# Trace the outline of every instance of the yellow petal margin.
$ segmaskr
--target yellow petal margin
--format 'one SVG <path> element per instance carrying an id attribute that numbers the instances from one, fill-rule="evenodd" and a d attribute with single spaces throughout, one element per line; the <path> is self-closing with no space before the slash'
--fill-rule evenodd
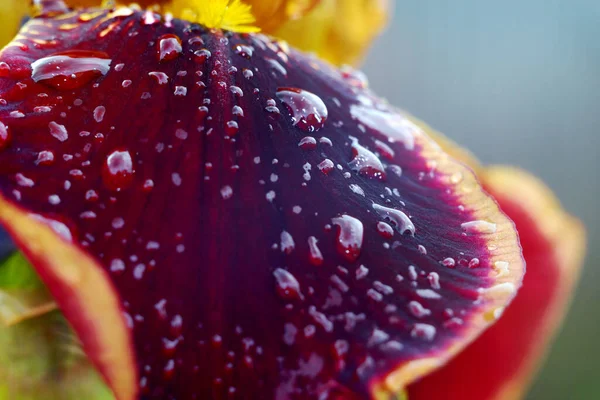
<path id="1" fill-rule="evenodd" d="M 0 27 L 0 48 L 7 44 L 16 34 L 18 32 L 21 22 L 27 15 L 30 9 L 28 0 L 0 0 L 0 20 L 2 23 Z"/>
<path id="2" fill-rule="evenodd" d="M 420 121 L 412 120 L 439 144 L 446 152 L 472 169 L 484 187 L 496 200 L 502 209 L 516 224 L 517 230 L 521 232 L 528 273 L 514 301 L 506 310 L 503 318 L 446 365 L 409 387 L 408 393 L 411 400 L 427 400 L 441 396 L 448 400 L 471 398 L 482 400 L 516 400 L 524 398 L 554 336 L 560 328 L 579 277 L 586 245 L 586 234 L 581 222 L 566 212 L 550 189 L 540 180 L 527 172 L 514 167 L 502 166 L 483 166 L 472 154 Z M 518 351 L 509 351 L 516 340 L 524 337 L 535 338 L 521 344 Z M 473 381 L 484 379 L 475 390 Z M 548 275 L 554 276 L 557 280 L 548 282 Z M 511 365 L 510 370 L 506 371 L 505 365 Z M 494 374 L 493 378 L 488 378 L 486 374 Z M 551 288 L 551 295 L 544 294 Z M 544 298 L 535 298 L 537 293 Z"/>
<path id="3" fill-rule="evenodd" d="M 47 225 L 25 211 L 13 205 L 0 196 L 0 222 L 13 238 L 22 252 L 36 269 L 40 277 L 54 297 L 63 313 L 68 319 L 82 341 L 84 349 L 96 365 L 115 394 L 117 400 L 135 400 L 137 395 L 137 380 L 132 341 L 117 295 L 112 285 L 100 266 L 74 244 L 64 240 Z"/>
<path id="4" fill-rule="evenodd" d="M 523 398 L 543 360 L 547 349 L 563 320 L 580 274 L 586 247 L 586 232 L 581 222 L 564 211 L 558 200 L 549 188 L 537 178 L 522 170 L 513 167 L 493 166 L 485 169 L 481 175 L 481 179 L 487 189 L 497 198 L 520 206 L 535 223 L 543 238 L 548 242 L 553 244 L 554 257 L 559 268 L 558 274 L 560 278 L 556 293 L 552 298 L 547 299 L 548 303 L 541 323 L 531 328 L 537 331 L 539 340 L 532 345 L 527 354 L 523 354 L 521 366 L 499 391 L 493 400 L 510 400 Z"/>

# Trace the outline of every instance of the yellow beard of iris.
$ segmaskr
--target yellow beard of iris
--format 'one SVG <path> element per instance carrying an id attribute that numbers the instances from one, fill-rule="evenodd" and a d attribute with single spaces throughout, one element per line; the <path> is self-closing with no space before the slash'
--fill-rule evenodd
<path id="1" fill-rule="evenodd" d="M 255 24 L 256 20 L 251 11 L 251 6 L 244 3 L 240 0 L 213 0 L 209 1 L 201 0 L 173 0 L 166 8 L 176 16 L 186 20 L 196 22 L 210 28 L 221 29 L 247 33 L 261 31 Z"/>

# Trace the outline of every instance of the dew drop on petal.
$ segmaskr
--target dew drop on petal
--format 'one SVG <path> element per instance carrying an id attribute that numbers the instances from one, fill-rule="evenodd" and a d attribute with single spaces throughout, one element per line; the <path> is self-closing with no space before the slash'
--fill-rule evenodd
<path id="1" fill-rule="evenodd" d="M 181 39 L 177 36 L 172 34 L 168 34 L 160 37 L 158 41 L 158 58 L 161 62 L 174 60 L 176 58 L 182 53 L 182 44 Z"/>
<path id="2" fill-rule="evenodd" d="M 304 297 L 301 292 L 299 283 L 295 277 L 290 272 L 286 270 L 281 268 L 277 268 L 273 273 L 276 281 L 276 286 L 277 292 L 280 297 L 285 300 L 293 300 L 298 299 L 302 300 Z"/>
<path id="3" fill-rule="evenodd" d="M 382 217 L 390 221 L 394 224 L 397 231 L 402 234 L 408 233 L 414 236 L 415 232 L 415 226 L 407 215 L 402 211 L 387 207 L 379 205 L 374 203 L 373 207 L 378 214 Z"/>
<path id="4" fill-rule="evenodd" d="M 107 74 L 110 68 L 111 61 L 107 53 L 92 51 L 74 50 L 45 57 L 32 63 L 32 79 L 37 82 L 47 85 L 60 90 L 71 90 L 80 88 L 94 79 Z"/>
<path id="5" fill-rule="evenodd" d="M 339 253 L 349 261 L 353 262 L 359 257 L 362 246 L 364 234 L 364 228 L 361 221 L 348 215 L 343 215 L 332 219 L 333 224 L 339 227 L 336 241 L 337 241 L 336 247 Z"/>
<path id="6" fill-rule="evenodd" d="M 277 89 L 277 96 L 283 103 L 291 114 L 292 124 L 304 131 L 311 132 L 317 131 L 323 127 L 328 116 L 328 111 L 326 106 L 320 97 L 308 91 L 296 88 L 290 88 L 285 87 Z"/>
<path id="7" fill-rule="evenodd" d="M 313 265 L 318 266 L 322 264 L 324 260 L 321 252 L 317 244 L 318 240 L 313 236 L 308 237 L 309 253 L 309 260 Z"/>
<path id="8" fill-rule="evenodd" d="M 60 141 L 63 142 L 67 140 L 69 136 L 66 127 L 57 123 L 53 121 L 48 124 L 49 130 L 51 135 Z"/>
<path id="9" fill-rule="evenodd" d="M 0 122 L 0 151 L 1 151 L 7 147 L 10 141 L 10 133 L 8 128 L 4 123 Z"/>
<path id="10" fill-rule="evenodd" d="M 130 153 L 126 150 L 115 150 L 107 157 L 102 170 L 102 178 L 105 186 L 111 190 L 119 191 L 128 188 L 132 183 L 134 176 L 133 161 Z"/>
<path id="11" fill-rule="evenodd" d="M 383 165 L 379 158 L 372 152 L 359 144 L 357 139 L 352 138 L 352 147 L 353 159 L 350 161 L 349 166 L 352 170 L 357 172 L 362 175 L 381 180 L 385 179 L 385 170 Z"/>

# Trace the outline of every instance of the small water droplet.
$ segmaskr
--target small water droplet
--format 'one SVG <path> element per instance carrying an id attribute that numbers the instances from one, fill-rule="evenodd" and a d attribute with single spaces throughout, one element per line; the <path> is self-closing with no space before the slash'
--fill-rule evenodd
<path id="1" fill-rule="evenodd" d="M 405 234 L 407 232 L 412 235 L 414 235 L 416 230 L 414 225 L 408 216 L 403 212 L 399 210 L 394 209 L 379 205 L 374 203 L 373 207 L 378 214 L 383 218 L 385 218 L 392 222 L 395 226 L 396 230 L 401 234 Z"/>
<path id="2" fill-rule="evenodd" d="M 102 172 L 103 183 L 111 190 L 119 191 L 128 188 L 132 183 L 134 176 L 133 161 L 130 153 L 126 150 L 115 150 L 106 159 Z"/>
<path id="3" fill-rule="evenodd" d="M 178 57 L 182 52 L 182 44 L 181 40 L 177 35 L 171 34 L 167 34 L 160 37 L 158 41 L 158 58 L 160 62 L 171 61 Z"/>
<path id="4" fill-rule="evenodd" d="M 277 292 L 282 299 L 287 300 L 292 300 L 299 299 L 303 301 L 304 297 L 301 292 L 299 283 L 295 277 L 288 271 L 281 268 L 277 268 L 273 273 L 276 280 Z"/>
<path id="5" fill-rule="evenodd" d="M 208 60 L 211 56 L 211 52 L 207 49 L 201 49 L 194 52 L 194 61 L 198 64 L 202 64 Z"/>
<path id="6" fill-rule="evenodd" d="M 313 236 L 308 237 L 309 253 L 309 260 L 312 264 L 316 266 L 320 266 L 323 262 L 324 261 L 323 256 L 317 244 L 318 240 Z"/>
<path id="7" fill-rule="evenodd" d="M 430 324 L 416 323 L 411 331 L 411 337 L 421 339 L 427 341 L 431 341 L 435 338 L 436 332 L 436 328 Z"/>
<path id="8" fill-rule="evenodd" d="M 226 200 L 231 198 L 233 195 L 233 189 L 228 185 L 224 186 L 223 186 L 220 191 L 222 198 Z"/>
<path id="9" fill-rule="evenodd" d="M 281 251 L 287 254 L 289 254 L 293 251 L 295 247 L 295 243 L 290 233 L 286 231 L 282 231 L 281 235 L 280 236 L 280 245 Z"/>
<path id="10" fill-rule="evenodd" d="M 310 92 L 296 88 L 288 88 L 284 87 L 277 90 L 277 96 L 284 104 L 290 113 L 292 118 L 292 124 L 305 131 L 310 132 L 317 131 L 323 127 L 328 116 L 328 111 L 326 106 L 320 97 Z"/>
<path id="11" fill-rule="evenodd" d="M 159 85 L 163 85 L 167 84 L 169 79 L 167 75 L 163 72 L 162 72 L 152 71 L 154 72 L 149 72 L 148 75 L 156 79 L 156 80 Z"/>
<path id="12" fill-rule="evenodd" d="M 468 222 L 461 224 L 461 228 L 466 232 L 471 233 L 478 233 L 489 234 L 496 233 L 497 224 L 482 220 L 476 220 Z"/>
<path id="13" fill-rule="evenodd" d="M 317 142 L 315 138 L 311 136 L 307 136 L 302 138 L 298 144 L 298 146 L 304 150 L 313 150 L 316 148 Z"/>
<path id="14" fill-rule="evenodd" d="M 252 57 L 254 51 L 254 48 L 250 46 L 240 44 L 236 45 L 235 45 L 233 49 L 235 53 L 247 59 L 253 58 Z"/>
<path id="15" fill-rule="evenodd" d="M 60 141 L 63 142 L 67 140 L 69 136 L 67 130 L 65 126 L 52 121 L 48 125 L 50 132 L 51 135 Z"/>
<path id="16" fill-rule="evenodd" d="M 351 262 L 355 261 L 359 256 L 361 251 L 364 234 L 364 228 L 361 221 L 348 215 L 343 215 L 332 219 L 333 224 L 339 227 L 337 238 L 337 245 L 336 247 L 339 253 Z"/>
<path id="17" fill-rule="evenodd" d="M 456 262 L 454 259 L 454 258 L 449 257 L 442 260 L 442 265 L 443 265 L 449 268 L 453 268 L 456 266 Z"/>
<path id="18" fill-rule="evenodd" d="M 4 150 L 8 145 L 10 141 L 10 133 L 8 128 L 4 123 L 0 122 L 0 151 Z"/>
<path id="19" fill-rule="evenodd" d="M 335 167 L 333 162 L 329 159 L 326 159 L 317 165 L 317 166 L 321 172 L 322 172 L 327 175 L 328 174 L 332 171 L 333 171 Z"/>
<path id="20" fill-rule="evenodd" d="M 389 238 L 393 237 L 394 233 L 393 229 L 390 225 L 385 222 L 381 221 L 377 223 L 377 230 L 380 234 L 381 236 L 385 238 Z"/>
<path id="21" fill-rule="evenodd" d="M 99 123 L 103 121 L 106 112 L 106 108 L 103 106 L 99 106 L 94 109 L 93 116 L 95 120 L 95 121 Z"/>

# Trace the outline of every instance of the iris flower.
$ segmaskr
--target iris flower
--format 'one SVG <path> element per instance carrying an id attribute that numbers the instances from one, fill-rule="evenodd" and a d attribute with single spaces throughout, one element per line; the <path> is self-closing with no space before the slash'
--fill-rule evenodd
<path id="1" fill-rule="evenodd" d="M 445 137 L 371 93 L 364 74 L 346 65 L 359 63 L 364 48 L 385 23 L 389 4 L 382 0 L 177 0 L 126 6 L 111 2 L 36 0 L 31 11 L 24 0 L 3 0 L 0 6 L 4 47 L 0 54 L 0 221 L 15 243 L 14 251 L 0 266 L 0 398 L 5 399 L 463 399 L 521 399 L 564 312 L 579 271 L 586 236 L 580 223 L 564 211 L 544 184 L 521 169 L 484 166 Z"/>

